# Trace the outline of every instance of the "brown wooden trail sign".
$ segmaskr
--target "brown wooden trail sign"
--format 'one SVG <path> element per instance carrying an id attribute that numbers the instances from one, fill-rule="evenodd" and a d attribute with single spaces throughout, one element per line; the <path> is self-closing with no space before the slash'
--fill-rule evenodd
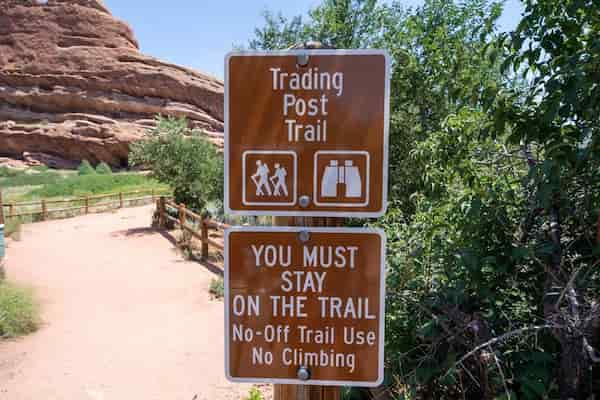
<path id="1" fill-rule="evenodd" d="M 379 50 L 296 50 L 281 52 L 235 52 L 228 55 L 225 62 L 225 208 L 228 213 L 241 215 L 377 217 L 384 214 L 387 201 L 388 140 L 390 67 L 388 54 Z M 306 60 L 302 66 L 299 60 Z"/>
<path id="2" fill-rule="evenodd" d="M 383 381 L 383 358 L 385 291 L 385 237 L 383 231 L 366 228 L 258 227 L 235 227 L 225 231 L 225 286 L 226 374 L 230 380 L 238 382 L 261 382 L 287 384 L 377 386 Z"/>

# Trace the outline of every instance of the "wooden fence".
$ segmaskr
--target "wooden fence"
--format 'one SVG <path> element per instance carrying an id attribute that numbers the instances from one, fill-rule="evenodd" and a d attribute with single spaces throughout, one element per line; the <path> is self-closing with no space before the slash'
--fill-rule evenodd
<path id="1" fill-rule="evenodd" d="M 177 204 L 169 200 L 166 197 L 162 196 L 157 200 L 156 205 L 158 211 L 159 223 L 159 227 L 164 228 L 167 226 L 167 221 L 171 222 L 182 230 L 188 232 L 194 237 L 201 241 L 201 257 L 206 260 L 209 255 L 209 246 L 212 246 L 221 251 L 225 250 L 223 244 L 210 238 L 209 234 L 209 230 L 223 230 L 231 225 L 218 222 L 206 217 L 200 215 L 186 208 L 184 204 Z M 177 218 L 169 213 L 168 209 L 173 210 L 173 214 L 177 215 Z M 187 223 L 190 221 L 196 223 L 191 226 Z"/>
<path id="2" fill-rule="evenodd" d="M 35 201 L 12 203 L 3 203 L 0 199 L 0 215 L 4 215 L 5 219 L 24 217 L 30 217 L 41 216 L 42 222 L 51 218 L 52 214 L 72 212 L 77 211 L 77 214 L 87 214 L 96 211 L 100 208 L 122 208 L 131 203 L 145 201 L 150 201 L 154 202 L 158 195 L 165 195 L 165 191 L 156 192 L 152 189 L 143 190 L 124 192 L 65 199 L 49 200 L 43 199 Z M 63 205 L 62 208 L 53 208 L 52 205 Z M 107 201 L 102 201 L 106 199 L 111 199 Z"/>

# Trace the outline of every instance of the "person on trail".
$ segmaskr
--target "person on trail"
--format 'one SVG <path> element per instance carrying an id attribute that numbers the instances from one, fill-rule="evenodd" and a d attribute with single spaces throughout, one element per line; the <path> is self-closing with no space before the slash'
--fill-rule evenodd
<path id="1" fill-rule="evenodd" d="M 269 183 L 269 173 L 270 171 L 267 164 L 262 162 L 260 159 L 256 161 L 257 168 L 256 173 L 250 177 L 256 186 L 256 196 L 264 196 L 263 188 L 264 188 L 268 196 L 272 196 L 272 192 Z"/>
<path id="2" fill-rule="evenodd" d="M 274 175 L 269 178 L 271 182 L 274 186 L 274 190 L 273 195 L 277 196 L 281 196 L 283 191 L 283 196 L 288 196 L 288 191 L 286 181 L 287 172 L 285 168 L 281 167 L 279 163 L 275 163 L 275 171 Z"/>

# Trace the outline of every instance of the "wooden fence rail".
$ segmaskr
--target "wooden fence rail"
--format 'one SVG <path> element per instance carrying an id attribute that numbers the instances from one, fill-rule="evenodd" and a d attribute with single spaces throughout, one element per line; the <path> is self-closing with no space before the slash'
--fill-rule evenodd
<path id="1" fill-rule="evenodd" d="M 0 213 L 8 220 L 9 218 L 41 216 L 42 221 L 48 220 L 53 213 L 84 210 L 84 214 L 89 214 L 92 207 L 107 207 L 124 208 L 127 201 L 129 203 L 147 200 L 154 202 L 157 197 L 165 194 L 165 190 L 157 191 L 152 189 L 141 190 L 106 194 L 64 199 L 43 199 L 36 201 L 3 203 L 0 199 Z M 61 208 L 52 208 L 48 205 L 57 205 L 59 204 L 66 204 Z M 17 210 L 28 207 L 37 207 L 36 210 Z M 114 200 L 104 201 L 101 200 L 114 198 Z M 8 208 L 8 212 L 4 211 Z"/>
<path id="2" fill-rule="evenodd" d="M 184 204 L 177 204 L 161 196 L 156 202 L 156 206 L 158 211 L 159 227 L 166 228 L 166 222 L 170 221 L 175 225 L 188 232 L 194 237 L 201 241 L 201 257 L 206 260 L 209 255 L 209 245 L 221 251 L 225 250 L 223 244 L 210 238 L 209 234 L 209 230 L 222 230 L 231 226 L 230 225 L 218 222 L 198 214 L 186 208 Z M 168 209 L 170 209 L 177 213 L 177 218 L 169 214 Z M 194 226 L 189 226 L 188 221 L 195 223 Z"/>

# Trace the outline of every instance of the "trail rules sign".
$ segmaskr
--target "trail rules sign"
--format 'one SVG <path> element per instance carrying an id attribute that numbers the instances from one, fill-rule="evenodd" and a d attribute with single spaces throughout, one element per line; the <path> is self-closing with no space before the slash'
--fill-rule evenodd
<path id="1" fill-rule="evenodd" d="M 378 217 L 385 213 L 387 198 L 388 131 L 389 115 L 389 58 L 385 52 L 376 50 L 300 50 L 280 52 L 233 52 L 226 57 L 225 66 L 225 206 L 228 213 L 246 215 L 282 215 Z"/>
<path id="2" fill-rule="evenodd" d="M 238 382 L 260 382 L 294 384 L 376 386 L 383 381 L 383 366 L 385 286 L 384 265 L 385 237 L 382 231 L 364 228 L 256 227 L 234 227 L 225 232 L 225 286 L 226 374 L 230 380 Z"/>

